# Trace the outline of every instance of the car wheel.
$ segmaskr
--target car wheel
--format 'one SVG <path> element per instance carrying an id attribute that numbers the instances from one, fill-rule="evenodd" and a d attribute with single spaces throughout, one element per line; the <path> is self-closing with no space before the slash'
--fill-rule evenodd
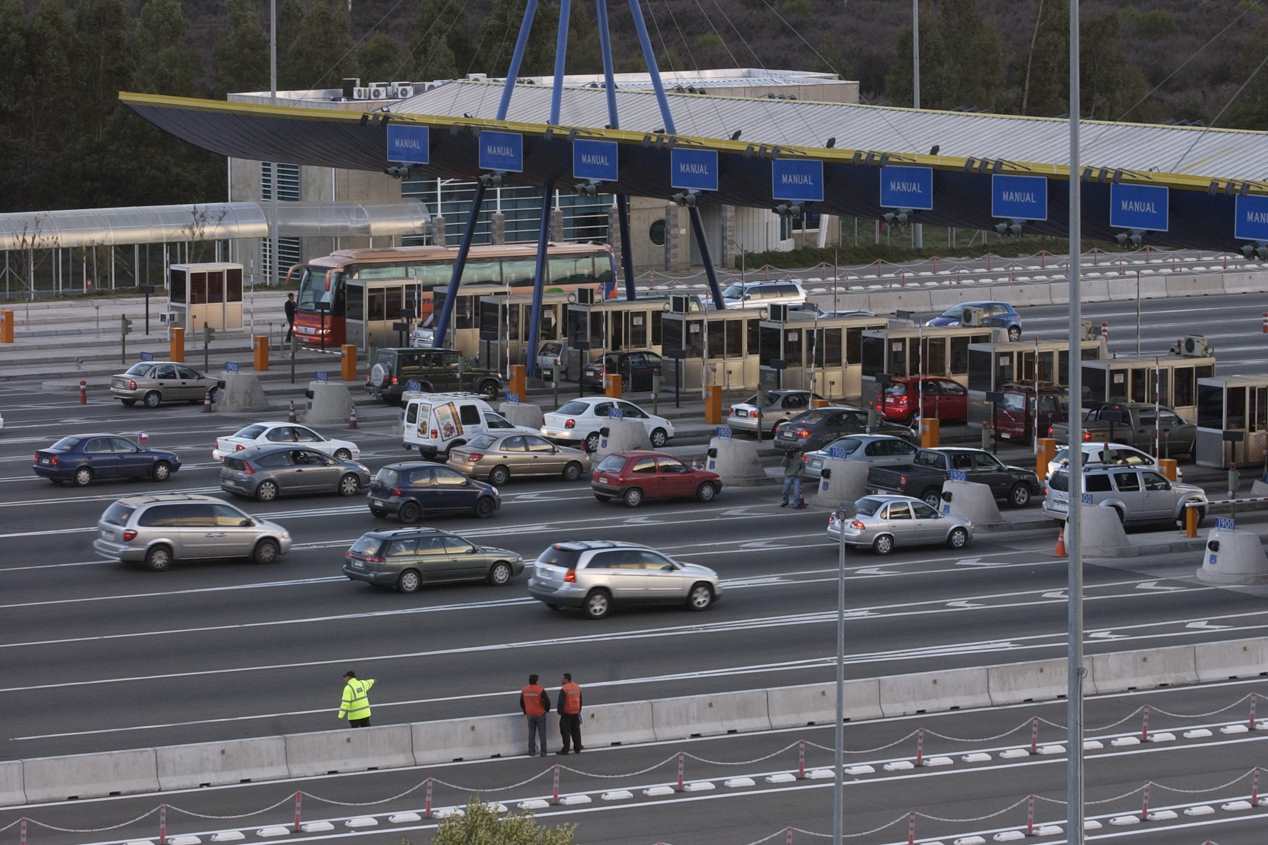
<path id="1" fill-rule="evenodd" d="M 611 595 L 604 590 L 593 590 L 586 598 L 583 604 L 583 609 L 588 618 L 595 620 L 602 619 L 610 613 L 611 607 Z"/>
<path id="2" fill-rule="evenodd" d="M 483 496 L 477 499 L 474 509 L 477 517 L 482 519 L 486 519 L 492 516 L 496 508 L 494 500 L 489 496 Z"/>
<path id="3" fill-rule="evenodd" d="M 500 392 L 500 388 L 497 382 L 491 379 L 489 379 L 480 383 L 479 387 L 477 392 L 487 401 L 493 401 L 497 399 Z"/>
<path id="4" fill-rule="evenodd" d="M 154 464 L 151 473 L 153 480 L 160 482 L 166 481 L 170 478 L 171 472 L 171 465 L 165 461 L 159 461 Z"/>
<path id="5" fill-rule="evenodd" d="M 715 485 L 709 482 L 705 482 L 700 484 L 696 492 L 696 496 L 699 501 L 707 503 L 713 500 L 717 494 L 717 489 Z"/>
<path id="6" fill-rule="evenodd" d="M 93 471 L 87 467 L 80 467 L 75 472 L 73 478 L 75 485 L 82 487 L 87 486 L 93 481 Z"/>
<path id="7" fill-rule="evenodd" d="M 941 497 L 941 491 L 937 489 L 932 489 L 925 492 L 920 498 L 931 507 L 940 511 L 942 502 Z"/>
<path id="8" fill-rule="evenodd" d="M 961 549 L 967 546 L 968 542 L 968 533 L 964 528 L 958 527 L 952 530 L 948 536 L 947 544 L 950 549 Z"/>
<path id="9" fill-rule="evenodd" d="M 351 452 L 346 449 L 337 449 L 333 455 L 334 459 L 341 461 L 346 461 L 351 460 Z"/>
<path id="10" fill-rule="evenodd" d="M 402 522 L 409 523 L 414 523 L 420 520 L 422 512 L 420 507 L 415 501 L 407 501 L 399 508 L 399 518 Z"/>
<path id="11" fill-rule="evenodd" d="M 1121 525 L 1125 526 L 1126 523 L 1124 511 L 1116 507 L 1110 508 L 1113 510 L 1118 518 Z"/>
<path id="12" fill-rule="evenodd" d="M 412 569 L 408 569 L 400 574 L 397 581 L 396 588 L 398 592 L 405 593 L 413 593 L 419 591 L 421 584 L 421 574 L 416 570 Z"/>
<path id="13" fill-rule="evenodd" d="M 874 539 L 872 546 L 875 553 L 879 555 L 886 555 L 892 552 L 894 545 L 894 541 L 892 536 L 887 534 L 882 534 Z"/>
<path id="14" fill-rule="evenodd" d="M 275 540 L 266 538 L 258 541 L 253 551 L 252 558 L 253 562 L 257 564 L 264 565 L 271 564 L 277 561 L 280 556 L 280 548 L 278 544 Z"/>
<path id="15" fill-rule="evenodd" d="M 1015 508 L 1021 508 L 1026 507 L 1030 503 L 1032 495 L 1029 486 L 1023 483 L 1018 483 L 1010 490 L 1009 499 L 1010 504 Z"/>
<path id="16" fill-rule="evenodd" d="M 508 468 L 499 464 L 493 468 L 489 474 L 489 482 L 494 485 L 499 487 L 507 484 L 510 479 L 510 472 Z"/>
<path id="17" fill-rule="evenodd" d="M 494 586 L 505 586 L 511 581 L 513 574 L 511 566 L 505 562 L 497 562 L 491 568 L 487 577 L 488 583 Z"/>
<path id="18" fill-rule="evenodd" d="M 624 491 L 622 495 L 622 500 L 627 507 L 634 508 L 640 506 L 644 499 L 644 495 L 642 489 L 635 487 L 631 487 Z"/>
<path id="19" fill-rule="evenodd" d="M 689 593 L 687 603 L 689 608 L 695 611 L 701 611 L 705 610 L 711 606 L 714 597 L 712 588 L 707 584 L 704 583 L 694 584 Z"/>
<path id="20" fill-rule="evenodd" d="M 354 474 L 350 473 L 344 475 L 340 480 L 338 487 L 339 494 L 343 496 L 351 496 L 356 495 L 360 492 L 361 486 L 359 478 Z"/>
<path id="21" fill-rule="evenodd" d="M 161 404 L 162 398 L 161 394 L 157 391 L 151 391 L 146 393 L 143 400 L 146 407 L 151 408 L 156 408 Z"/>
<path id="22" fill-rule="evenodd" d="M 564 467 L 562 474 L 565 481 L 576 481 L 580 478 L 583 472 L 583 468 L 581 464 L 574 462 L 570 462 Z"/>
<path id="23" fill-rule="evenodd" d="M 600 437 L 599 432 L 595 431 L 588 435 L 585 440 L 585 447 L 586 451 L 591 453 L 596 452 L 599 447 Z"/>
<path id="24" fill-rule="evenodd" d="M 1020 326 L 1013 326 L 1008 328 L 1008 338 L 1011 343 L 1020 340 L 1022 332 Z"/>
<path id="25" fill-rule="evenodd" d="M 278 487 L 276 483 L 270 480 L 265 480 L 258 485 L 255 492 L 255 496 L 258 501 L 265 502 L 273 501 L 278 495 Z"/>
<path id="26" fill-rule="evenodd" d="M 170 568 L 172 561 L 172 556 L 171 549 L 165 545 L 157 545 L 152 547 L 146 552 L 145 563 L 150 570 L 158 572 L 165 571 Z"/>
<path id="27" fill-rule="evenodd" d="M 656 428 L 651 432 L 650 441 L 653 448 L 663 448 L 668 441 L 668 433 L 662 428 Z"/>
<path id="28" fill-rule="evenodd" d="M 125 407 L 133 407 L 136 403 L 136 399 L 121 399 L 121 404 Z"/>
<path id="29" fill-rule="evenodd" d="M 612 496 L 604 495 L 596 493 L 594 496 L 597 501 L 604 504 L 612 502 Z"/>

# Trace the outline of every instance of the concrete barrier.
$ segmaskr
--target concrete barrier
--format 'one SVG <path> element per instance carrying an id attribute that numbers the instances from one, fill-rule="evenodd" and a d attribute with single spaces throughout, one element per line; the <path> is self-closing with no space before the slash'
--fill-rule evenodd
<path id="1" fill-rule="evenodd" d="M 539 429 L 544 425 L 544 415 L 541 407 L 535 404 L 524 402 L 501 402 L 498 409 L 500 414 L 513 424 Z"/>
<path id="2" fill-rule="evenodd" d="M 972 288 L 952 287 L 935 290 L 930 292 L 931 310 L 942 310 L 961 303 L 975 301 L 981 298 L 981 292 Z"/>
<path id="3" fill-rule="evenodd" d="M 737 439 L 729 437 L 712 437 L 709 442 L 709 455 L 706 465 L 707 469 L 719 475 L 724 487 L 743 486 L 752 486 L 766 481 L 767 477 L 758 455 L 758 445 L 755 441 Z"/>
<path id="4" fill-rule="evenodd" d="M 1088 301 L 1104 302 L 1110 300 L 1109 287 L 1111 283 L 1104 280 L 1092 280 L 1085 277 L 1082 281 L 1080 290 L 1083 298 Z M 1084 268 L 1085 274 L 1088 268 Z"/>
<path id="5" fill-rule="evenodd" d="M 1268 483 L 1257 479 L 1252 482 L 1251 493 L 1251 497 L 1268 497 Z"/>
<path id="6" fill-rule="evenodd" d="M 988 692 L 992 706 L 1002 706 L 1031 701 L 1044 701 L 1056 699 L 1067 694 L 1067 662 L 1063 659 L 1053 659 L 991 666 L 987 667 Z M 1091 692 L 1090 680 L 1085 680 L 1085 690 Z"/>
<path id="7" fill-rule="evenodd" d="M 836 700 L 835 683 L 817 683 L 767 689 L 767 695 L 771 726 L 775 729 L 808 725 L 834 724 L 836 716 Z M 879 682 L 875 679 L 854 680 L 845 683 L 845 720 L 852 721 L 880 718 L 883 714 L 880 705 Z"/>
<path id="8" fill-rule="evenodd" d="M 769 729 L 771 727 L 765 690 L 729 692 L 653 700 L 653 728 L 657 741 Z"/>
<path id="9" fill-rule="evenodd" d="M 1050 286 L 1046 284 L 1021 284 L 1012 289 L 1012 297 L 1009 301 L 1016 306 L 1035 306 L 1052 304 L 1052 292 Z"/>
<path id="10" fill-rule="evenodd" d="M 1081 544 L 1084 555 L 1090 558 L 1103 559 L 1134 555 L 1134 550 L 1131 546 L 1117 512 L 1111 508 L 1092 505 L 1079 505 L 1082 509 L 1082 519 Z M 1068 548 L 1070 540 L 1067 526 L 1063 528 L 1066 543 Z"/>
<path id="11" fill-rule="evenodd" d="M 1216 585 L 1251 585 L 1268 583 L 1268 558 L 1265 554 L 1261 538 L 1257 531 L 1213 528 L 1209 531 L 1202 564 L 1196 571 L 1197 578 L 1204 583 Z"/>
<path id="12" fill-rule="evenodd" d="M 23 783 L 23 763 L 19 760 L 0 762 L 0 807 L 23 805 L 26 801 Z"/>
<path id="13" fill-rule="evenodd" d="M 307 424 L 345 423 L 350 415 L 354 404 L 347 385 L 341 382 L 310 381 L 307 389 L 313 393 L 303 417 Z"/>
<path id="14" fill-rule="evenodd" d="M 227 372 L 223 374 L 225 383 L 224 389 L 215 392 L 214 410 L 232 412 L 267 410 L 271 407 L 270 403 L 260 382 L 258 374 L 253 372 Z"/>
<path id="15" fill-rule="evenodd" d="M 1148 689 L 1157 687 L 1198 683 L 1194 646 L 1178 646 L 1128 652 L 1114 652 L 1089 656 L 1089 664 L 1095 691 L 1100 694 L 1119 692 L 1134 689 Z"/>
<path id="16" fill-rule="evenodd" d="M 379 727 L 357 728 L 285 735 L 286 756 L 290 777 L 296 777 L 392 768 L 415 765 L 410 725 L 393 725 Z"/>
<path id="17" fill-rule="evenodd" d="M 615 704 L 595 705 L 584 707 L 581 715 L 583 744 L 586 748 L 651 742 L 656 740 L 653 717 L 653 705 L 650 700 Z M 553 734 L 552 747 L 558 747 L 557 719 L 552 715 L 548 738 Z"/>
<path id="18" fill-rule="evenodd" d="M 610 419 L 602 426 L 608 429 L 608 434 L 605 438 L 601 433 L 599 443 L 593 457 L 595 463 L 608 454 L 626 452 L 634 450 L 651 448 L 649 434 L 641 422 L 635 420 L 617 419 Z"/>
<path id="19" fill-rule="evenodd" d="M 1197 676 L 1200 683 L 1224 681 L 1230 679 L 1268 675 L 1268 638 L 1251 638 L 1249 639 L 1194 644 L 1194 650 Z"/>
<path id="20" fill-rule="evenodd" d="M 822 473 L 817 487 L 810 501 L 817 507 L 836 510 L 852 504 L 866 493 L 867 476 L 870 466 L 867 462 L 830 458 L 824 462 Z"/>
<path id="21" fill-rule="evenodd" d="M 879 699 L 881 710 L 886 717 L 912 714 L 927 711 L 940 711 L 987 706 L 991 703 L 988 688 L 988 673 L 986 667 L 971 667 L 879 678 Z"/>
<path id="22" fill-rule="evenodd" d="M 1204 274 L 1202 275 L 1167 275 L 1165 284 L 1168 296 L 1188 297 L 1192 296 L 1216 294 L 1225 292 L 1224 280 L 1217 274 Z"/>
<path id="23" fill-rule="evenodd" d="M 284 778 L 288 776 L 285 739 L 281 736 L 265 737 L 161 747 L 157 748 L 157 770 L 160 789 L 166 790 L 215 786 Z"/>
<path id="24" fill-rule="evenodd" d="M 32 803 L 103 797 L 114 795 L 157 791 L 159 787 L 157 772 L 156 753 L 154 749 L 131 750 L 28 759 L 23 760 L 23 784 L 26 801 Z"/>
<path id="25" fill-rule="evenodd" d="M 1248 272 L 1222 273 L 1222 286 L 1224 291 L 1228 293 L 1259 293 L 1268 291 L 1268 273 Z"/>
<path id="26" fill-rule="evenodd" d="M 1051 302 L 1054 305 L 1068 304 L 1069 300 L 1069 281 L 1053 282 L 1048 285 Z M 1089 297 L 1082 297 L 1084 301 L 1092 301 Z"/>
<path id="27" fill-rule="evenodd" d="M 412 736 L 413 762 L 419 765 L 525 754 L 527 750 L 527 728 L 525 719 L 521 716 L 502 715 L 421 722 L 416 722 L 409 726 Z M 548 726 L 548 740 L 552 735 L 557 737 L 557 731 L 552 732 Z"/>
<path id="28" fill-rule="evenodd" d="M 930 293 L 923 291 L 911 291 L 898 290 L 889 292 L 868 295 L 868 308 L 876 313 L 888 313 L 900 310 L 921 311 L 928 311 L 933 309 Z"/>
<path id="29" fill-rule="evenodd" d="M 943 482 L 942 489 L 944 494 L 950 494 L 950 502 L 943 502 L 942 510 L 967 518 L 976 526 L 1000 524 L 1004 521 L 989 485 L 975 482 L 948 480 Z"/>

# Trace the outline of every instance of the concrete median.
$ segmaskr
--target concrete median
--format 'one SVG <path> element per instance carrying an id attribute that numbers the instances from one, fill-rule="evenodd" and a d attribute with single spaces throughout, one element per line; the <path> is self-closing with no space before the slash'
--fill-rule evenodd
<path id="1" fill-rule="evenodd" d="M 10 761 L 0 762 L 0 807 L 15 806 L 26 803 L 23 781 L 23 765 L 21 761 Z"/>
<path id="2" fill-rule="evenodd" d="M 653 727 L 657 741 L 770 729 L 766 690 L 749 691 L 688 696 L 653 701 Z"/>
<path id="3" fill-rule="evenodd" d="M 830 457 L 824 461 L 819 481 L 809 502 L 819 508 L 835 510 L 850 506 L 866 493 L 867 479 L 870 464 L 863 461 L 851 461 Z"/>
<path id="4" fill-rule="evenodd" d="M 653 703 L 649 701 L 637 701 L 615 704 L 596 705 L 585 707 L 582 712 L 582 738 L 584 746 L 594 748 L 611 745 L 621 745 L 650 742 L 656 739 L 653 717 Z M 552 724 L 548 732 L 553 747 L 558 744 L 557 715 L 552 713 L 548 718 Z"/>
<path id="5" fill-rule="evenodd" d="M 310 381 L 308 387 L 311 397 L 304 415 L 304 422 L 311 424 L 344 424 L 348 419 L 354 405 L 348 386 L 342 382 L 320 381 Z"/>
<path id="6" fill-rule="evenodd" d="M 501 402 L 498 409 L 500 414 L 513 424 L 538 429 L 544 425 L 544 414 L 540 406 L 525 402 L 508 402 Z"/>
<path id="7" fill-rule="evenodd" d="M 225 385 L 224 389 L 216 392 L 214 406 L 217 411 L 235 412 L 267 410 L 271 407 L 257 373 L 235 372 L 225 372 L 224 377 Z"/>
<path id="8" fill-rule="evenodd" d="M 410 727 L 412 734 L 413 760 L 419 765 L 525 754 L 527 748 L 527 724 L 522 716 L 500 715 L 412 723 Z M 557 730 L 548 729 L 548 737 L 557 736 Z"/>
<path id="9" fill-rule="evenodd" d="M 724 487 L 752 486 L 764 483 L 767 479 L 758 454 L 758 444 L 750 440 L 741 440 L 730 437 L 713 437 L 709 442 L 706 468 L 718 474 Z"/>
<path id="10" fill-rule="evenodd" d="M 809 725 L 834 724 L 836 717 L 836 700 L 835 683 L 818 683 L 767 689 L 767 695 L 771 726 L 776 729 Z M 883 714 L 880 706 L 879 682 L 875 679 L 846 681 L 844 715 L 847 722 L 880 718 Z"/>
<path id="11" fill-rule="evenodd" d="M 226 785 L 286 778 L 289 772 L 286 756 L 285 738 L 281 736 L 255 738 L 162 747 L 157 749 L 157 769 L 160 788 L 166 790 Z"/>
<path id="12" fill-rule="evenodd" d="M 599 444 L 592 458 L 596 464 L 606 455 L 651 448 L 649 434 L 643 424 L 637 420 L 617 419 L 609 419 L 600 430 Z M 607 429 L 607 434 L 603 435 L 603 429 Z"/>
<path id="13" fill-rule="evenodd" d="M 1225 681 L 1231 679 L 1268 675 L 1268 637 L 1195 644 L 1194 651 L 1197 676 L 1200 683 Z"/>
<path id="14" fill-rule="evenodd" d="M 879 698 L 881 710 L 886 717 L 906 715 L 930 711 L 943 711 L 991 705 L 988 687 L 987 667 L 973 667 L 879 678 Z"/>
<path id="15" fill-rule="evenodd" d="M 31 759 L 23 760 L 23 784 L 26 801 L 32 803 L 103 797 L 115 795 L 158 791 L 159 787 L 157 772 L 156 753 L 154 749 L 129 750 Z"/>
<path id="16" fill-rule="evenodd" d="M 992 706 L 1003 706 L 1032 701 L 1049 701 L 1067 694 L 1067 662 L 1063 659 L 1056 659 L 989 666 L 987 670 L 988 692 Z M 1085 691 L 1091 692 L 1090 679 L 1085 679 Z"/>
<path id="17" fill-rule="evenodd" d="M 380 727 L 357 728 L 286 735 L 285 739 L 287 764 L 291 777 L 296 777 L 393 768 L 415 765 L 410 725 L 393 725 Z"/>
<path id="18" fill-rule="evenodd" d="M 1129 652 L 1115 652 L 1093 655 L 1088 659 L 1094 690 L 1099 694 L 1120 692 L 1135 689 L 1148 689 L 1166 686 L 1193 684 L 1198 682 L 1194 646 L 1179 646 Z"/>
<path id="19" fill-rule="evenodd" d="M 996 525 L 1004 522 L 990 486 L 985 484 L 967 481 L 945 480 L 942 486 L 943 495 L 950 495 L 950 501 L 943 503 L 942 510 L 969 520 L 976 526 Z"/>

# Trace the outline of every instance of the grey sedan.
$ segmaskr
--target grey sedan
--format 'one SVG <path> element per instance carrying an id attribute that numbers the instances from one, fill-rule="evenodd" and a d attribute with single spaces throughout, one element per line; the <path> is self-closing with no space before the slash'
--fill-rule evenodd
<path id="1" fill-rule="evenodd" d="M 874 495 L 858 499 L 853 506 L 854 514 L 846 516 L 844 528 L 845 544 L 852 547 L 870 547 L 878 554 L 888 554 L 900 546 L 944 545 L 957 550 L 967 547 L 972 540 L 972 522 L 953 513 L 940 513 L 918 498 L 895 495 Z M 830 517 L 827 530 L 828 535 L 835 540 L 840 540 L 842 527 L 838 514 L 834 512 Z"/>
<path id="2" fill-rule="evenodd" d="M 355 461 L 337 459 L 315 449 L 286 445 L 269 445 L 244 450 L 225 457 L 220 474 L 221 488 L 227 492 L 264 501 L 272 501 L 280 495 L 313 494 L 352 496 L 360 494 L 370 485 L 370 474 L 367 467 Z"/>
<path id="3" fill-rule="evenodd" d="M 892 466 L 912 463 L 918 451 L 916 447 L 902 438 L 886 435 L 851 435 L 837 440 L 822 449 L 806 453 L 803 457 L 805 474 L 813 478 L 819 478 L 825 461 L 831 457 L 852 461 L 861 461 L 877 466 Z"/>
<path id="4" fill-rule="evenodd" d="M 814 400 L 823 400 L 820 396 L 807 390 L 793 389 L 781 389 L 759 392 L 732 406 L 726 424 L 736 430 L 756 434 L 759 429 L 764 435 L 772 435 L 775 426 L 808 410 Z"/>

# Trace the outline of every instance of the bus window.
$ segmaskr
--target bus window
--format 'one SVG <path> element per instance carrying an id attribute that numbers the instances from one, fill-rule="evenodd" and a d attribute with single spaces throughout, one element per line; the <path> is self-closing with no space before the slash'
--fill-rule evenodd
<path id="1" fill-rule="evenodd" d="M 481 260 L 469 260 L 464 267 L 461 284 L 465 285 L 472 284 L 502 284 L 500 261 L 496 259 L 483 259 Z"/>
<path id="2" fill-rule="evenodd" d="M 501 264 L 502 282 L 512 287 L 530 287 L 534 284 L 535 272 L 535 260 L 504 260 Z"/>
<path id="3" fill-rule="evenodd" d="M 549 277 L 552 284 L 572 284 L 593 281 L 593 271 L 592 260 L 589 256 L 577 258 L 569 256 L 570 257 L 554 257 L 549 259 Z"/>
<path id="4" fill-rule="evenodd" d="M 615 277 L 614 264 L 613 266 L 614 258 L 610 255 L 606 256 L 597 256 L 594 260 L 594 279 L 599 282 L 605 285 L 611 284 Z"/>
<path id="5" fill-rule="evenodd" d="M 315 310 L 319 301 L 329 303 L 331 299 L 330 291 L 325 289 L 328 269 L 321 267 L 305 267 L 301 279 L 299 293 L 297 300 L 297 308 L 307 310 Z"/>

